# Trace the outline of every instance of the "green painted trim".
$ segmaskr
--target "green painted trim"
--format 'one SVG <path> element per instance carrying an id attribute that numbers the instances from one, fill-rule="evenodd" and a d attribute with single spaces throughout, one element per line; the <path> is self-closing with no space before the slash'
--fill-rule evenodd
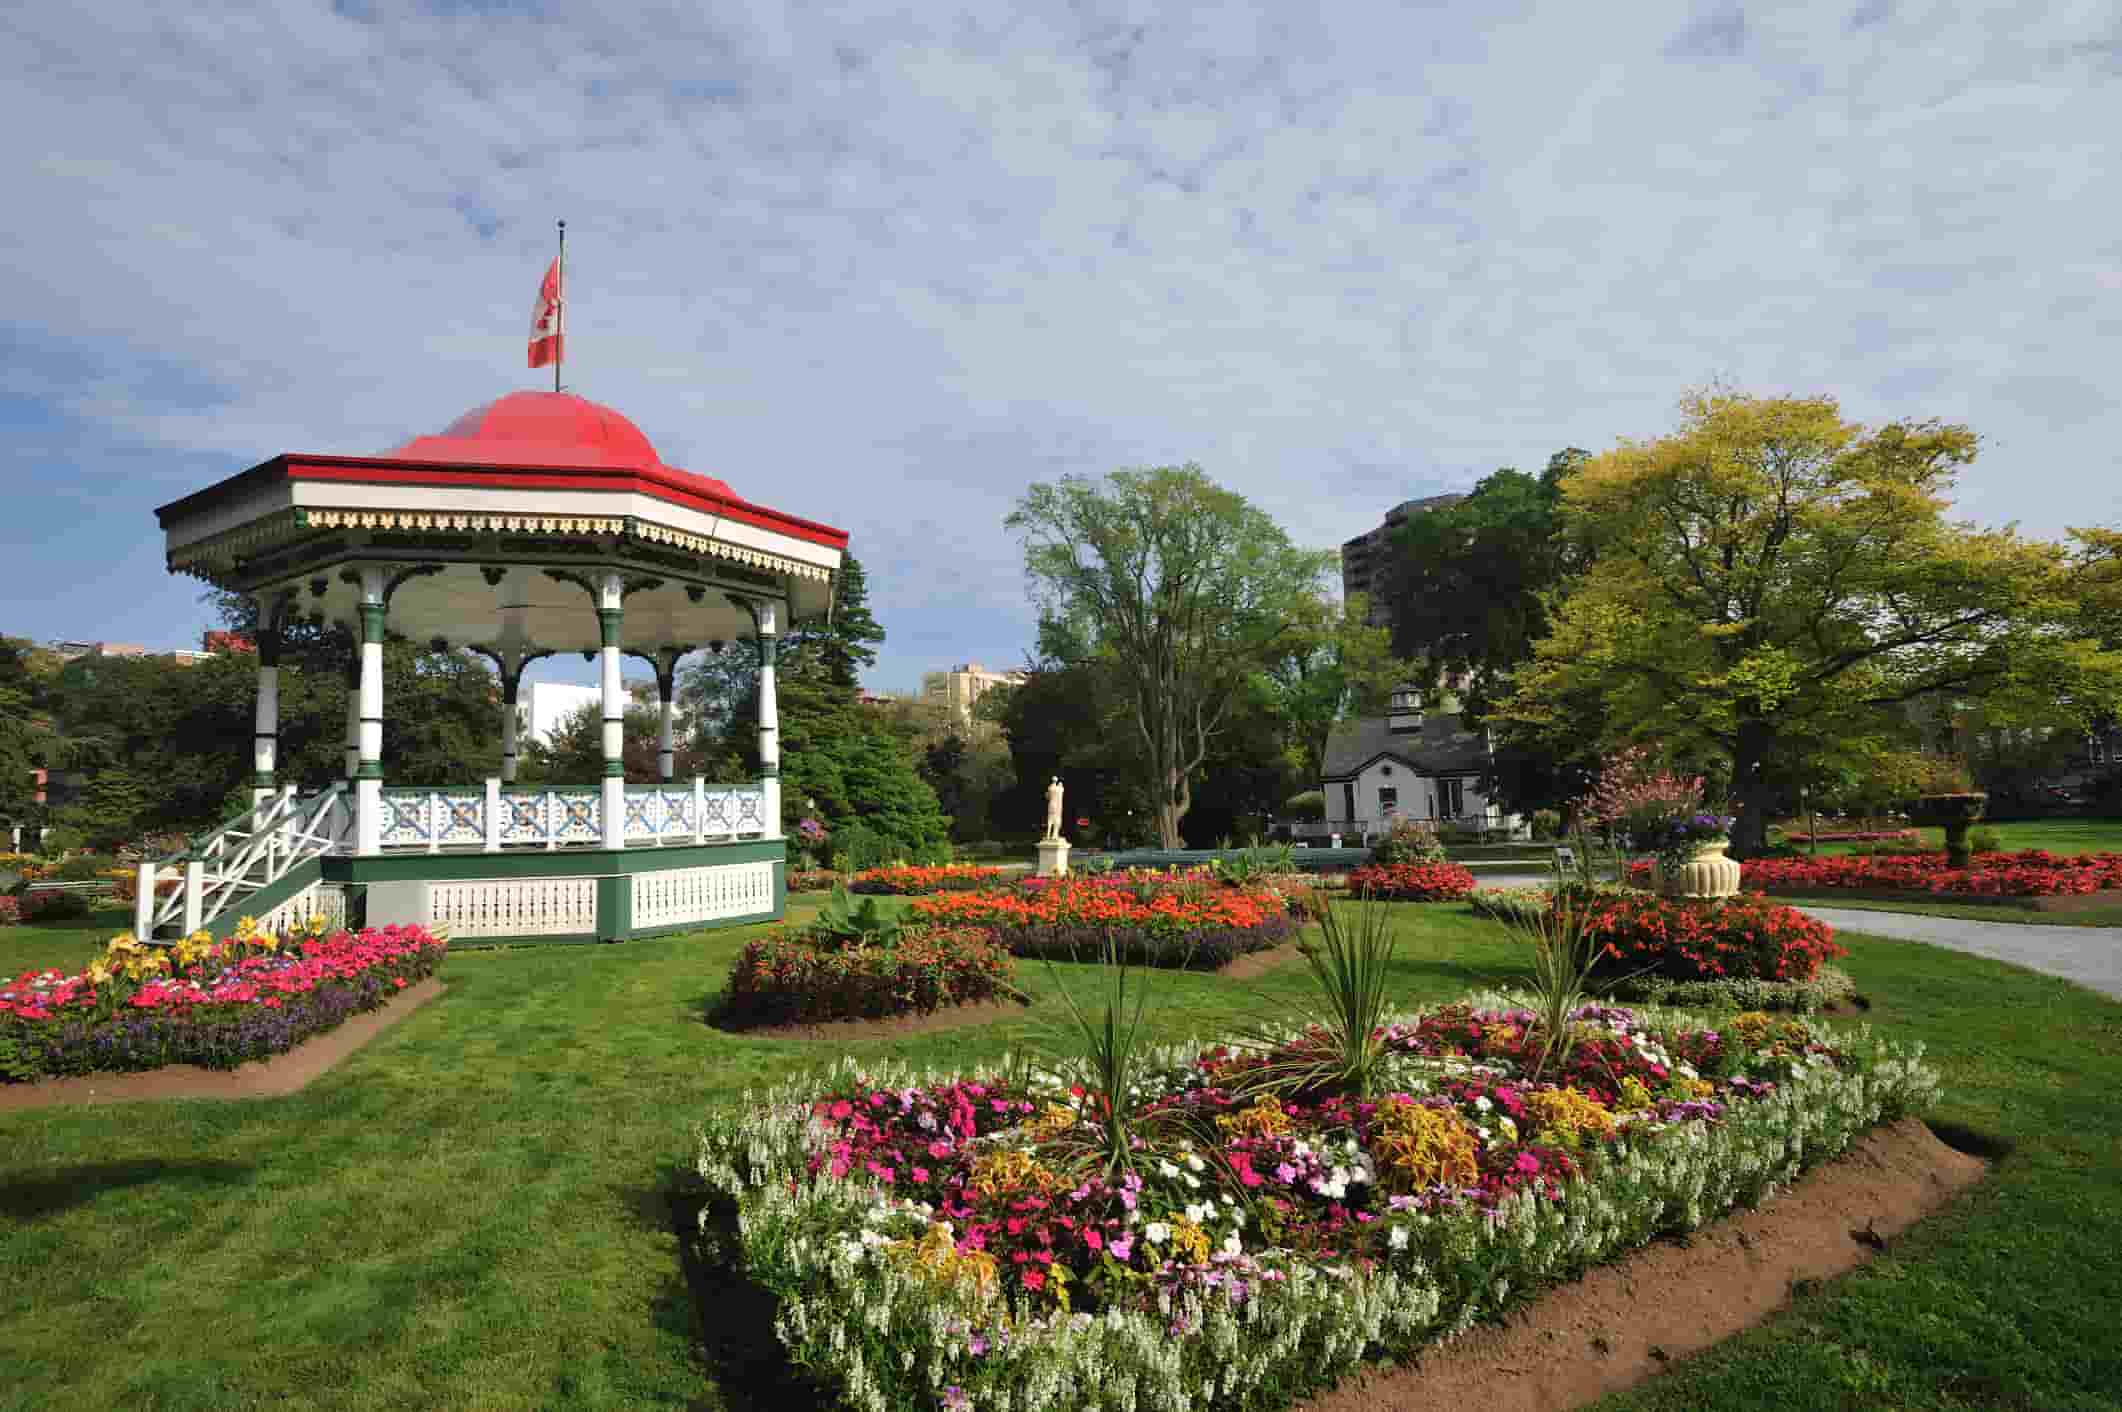
<path id="1" fill-rule="evenodd" d="M 782 914 L 778 910 L 771 913 L 758 913 L 740 917 L 715 919 L 707 921 L 644 929 L 633 933 L 627 940 L 643 940 L 741 926 L 751 926 L 779 920 Z"/>
<path id="2" fill-rule="evenodd" d="M 356 779 L 381 781 L 384 777 L 380 761 L 364 759 L 360 764 L 356 775 Z"/>
<path id="3" fill-rule="evenodd" d="M 780 774 L 778 763 L 766 763 L 761 765 L 761 779 L 778 778 Z"/>
<path id="4" fill-rule="evenodd" d="M 270 771 L 262 771 L 254 773 L 254 788 L 270 789 L 275 788 L 275 782 L 274 773 Z"/>
<path id="5" fill-rule="evenodd" d="M 629 935 L 631 924 L 631 887 L 629 878 L 618 873 L 598 877 L 596 909 L 598 937 L 605 940 L 623 940 Z"/>
<path id="6" fill-rule="evenodd" d="M 597 611 L 600 630 L 600 641 L 603 648 L 616 649 L 620 647 L 624 612 L 620 609 L 600 607 Z"/>
<path id="7" fill-rule="evenodd" d="M 760 635 L 759 640 L 759 652 L 762 668 L 771 669 L 776 666 L 778 657 L 778 635 Z"/>
<path id="8" fill-rule="evenodd" d="M 359 606 L 361 621 L 361 636 L 363 645 L 382 644 L 385 640 L 386 605 L 382 603 L 363 602 Z"/>
<path id="9" fill-rule="evenodd" d="M 205 928 L 215 940 L 224 939 L 231 934 L 243 916 L 259 917 L 322 878 L 321 859 L 313 858 L 293 867 L 281 878 L 224 909 L 221 915 Z"/>
<path id="10" fill-rule="evenodd" d="M 604 763 L 604 777 L 609 778 L 624 778 L 624 764 L 622 759 L 607 759 Z"/>
<path id="11" fill-rule="evenodd" d="M 446 881 L 542 877 L 606 877 L 716 864 L 767 861 L 786 865 L 786 840 L 774 838 L 715 844 L 632 848 L 621 850 L 575 848 L 546 851 L 535 849 L 489 854 L 481 852 L 441 853 L 410 852 L 401 856 L 324 858 L 324 879 L 335 882 L 366 883 L 385 881 Z"/>

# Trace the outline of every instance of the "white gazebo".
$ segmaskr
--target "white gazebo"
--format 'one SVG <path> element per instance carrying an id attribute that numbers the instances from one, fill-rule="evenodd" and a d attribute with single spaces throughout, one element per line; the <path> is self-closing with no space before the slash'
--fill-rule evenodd
<path id="1" fill-rule="evenodd" d="M 229 931 L 242 914 L 269 921 L 349 903 L 372 925 L 419 922 L 463 940 L 602 940 L 780 916 L 785 892 L 774 678 L 776 635 L 791 615 L 824 611 L 848 537 L 841 531 L 739 498 L 724 482 L 668 466 L 626 417 L 569 393 L 517 391 L 380 457 L 283 454 L 158 510 L 170 569 L 255 598 L 259 624 L 254 806 L 174 858 L 144 865 L 137 923 L 141 935 Z M 391 788 L 383 753 L 383 644 L 387 632 L 483 653 L 500 673 L 501 777 L 442 788 Z M 344 623 L 354 638 L 343 779 L 305 796 L 275 778 L 279 635 L 296 618 Z M 672 686 L 679 657 L 750 637 L 759 644 L 759 779 L 737 785 L 673 779 Z M 515 786 L 518 686 L 527 663 L 569 651 L 600 661 L 605 766 L 600 788 Z M 657 781 L 623 778 L 621 656 L 645 658 L 655 669 L 664 724 Z"/>

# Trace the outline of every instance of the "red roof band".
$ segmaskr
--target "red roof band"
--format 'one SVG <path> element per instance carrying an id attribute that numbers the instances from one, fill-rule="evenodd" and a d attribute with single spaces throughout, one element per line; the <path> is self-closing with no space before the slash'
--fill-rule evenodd
<path id="1" fill-rule="evenodd" d="M 517 391 L 466 412 L 439 434 L 417 437 L 381 457 L 311 456 L 289 453 L 157 510 L 163 525 L 264 481 L 293 479 L 391 484 L 454 484 L 496 488 L 632 491 L 839 549 L 847 546 L 846 532 L 741 499 L 722 481 L 663 463 L 649 439 L 627 418 L 610 408 L 568 393 Z"/>

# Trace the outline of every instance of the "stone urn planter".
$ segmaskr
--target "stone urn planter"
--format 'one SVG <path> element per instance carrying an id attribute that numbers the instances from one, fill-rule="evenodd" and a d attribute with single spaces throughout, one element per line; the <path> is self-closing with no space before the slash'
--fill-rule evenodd
<path id="1" fill-rule="evenodd" d="M 1690 859 L 1669 876 L 1662 859 L 1653 860 L 1653 878 L 1656 889 L 1660 894 L 1673 897 L 1718 899 L 1737 895 L 1740 890 L 1741 865 L 1727 856 L 1729 839 L 1716 839 L 1697 844 Z"/>
<path id="2" fill-rule="evenodd" d="M 1972 861 L 1968 838 L 1972 825 L 1982 817 L 1986 807 L 1986 792 L 1968 792 L 1925 795 L 1915 800 L 1909 811 L 1910 820 L 1921 825 L 1941 827 L 1944 832 L 1949 866 L 1966 867 Z"/>

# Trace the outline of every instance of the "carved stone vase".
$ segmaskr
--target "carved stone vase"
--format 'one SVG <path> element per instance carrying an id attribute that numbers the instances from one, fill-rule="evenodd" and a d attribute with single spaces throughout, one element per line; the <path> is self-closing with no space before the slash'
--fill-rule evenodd
<path id="1" fill-rule="evenodd" d="M 1653 877 L 1657 891 L 1666 896 L 1715 899 L 1736 896 L 1740 890 L 1741 868 L 1739 863 L 1726 857 L 1729 840 L 1714 840 L 1697 845 L 1691 858 L 1668 877 L 1662 860 L 1653 860 Z"/>

